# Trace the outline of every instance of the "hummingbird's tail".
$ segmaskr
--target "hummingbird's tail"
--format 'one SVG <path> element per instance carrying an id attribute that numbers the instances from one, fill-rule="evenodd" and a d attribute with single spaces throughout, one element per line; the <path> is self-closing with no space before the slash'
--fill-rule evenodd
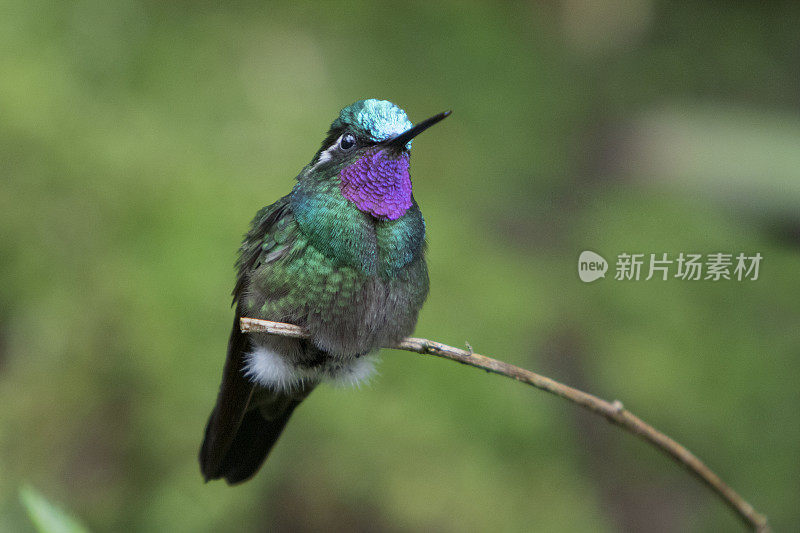
<path id="1" fill-rule="evenodd" d="M 239 483 L 248 479 L 257 472 L 280 435 L 293 411 L 313 389 L 315 384 L 310 382 L 304 383 L 296 390 L 285 392 L 272 391 L 255 385 L 245 377 L 246 355 L 250 347 L 247 336 L 241 332 L 239 325 L 240 309 L 237 310 L 228 346 L 228 352 L 217 402 L 208 421 L 203 442 L 199 456 L 201 471 L 206 480 L 225 478 L 229 484 Z"/>
<path id="2" fill-rule="evenodd" d="M 258 406 L 254 406 L 246 412 L 227 450 L 213 449 L 219 441 L 213 433 L 217 425 L 215 421 L 217 410 L 212 413 L 206 428 L 206 432 L 200 455 L 201 468 L 206 480 L 223 478 L 230 484 L 240 483 L 250 478 L 258 471 L 282 432 L 292 413 L 313 387 L 308 387 L 301 396 L 279 393 L 270 393 L 270 399 Z"/>

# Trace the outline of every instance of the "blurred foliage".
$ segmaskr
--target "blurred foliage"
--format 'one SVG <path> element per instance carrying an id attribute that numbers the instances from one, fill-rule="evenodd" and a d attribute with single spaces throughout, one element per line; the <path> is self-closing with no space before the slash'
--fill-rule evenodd
<path id="1" fill-rule="evenodd" d="M 49 502 L 40 494 L 30 487 L 27 486 L 20 489 L 20 500 L 26 509 L 32 522 L 40 533 L 87 533 L 87 530 L 73 518 L 60 509 Z"/>
<path id="2" fill-rule="evenodd" d="M 0 19 L 0 472 L 0 531 L 31 531 L 16 490 L 26 480 L 64 504 L 96 531 L 432 530 L 445 531 L 721 531 L 740 527 L 726 507 L 687 473 L 639 441 L 565 403 L 503 379 L 452 364 L 397 352 L 384 353 L 380 377 L 359 391 L 320 387 L 298 411 L 265 467 L 254 480 L 238 488 L 201 481 L 195 456 L 216 392 L 228 334 L 234 251 L 254 212 L 287 192 L 341 107 L 363 97 L 390 98 L 417 120 L 451 107 L 453 116 L 416 142 L 412 167 L 416 196 L 427 219 L 432 290 L 416 334 L 458 345 L 467 339 L 476 350 L 550 375 L 624 405 L 693 450 L 783 531 L 799 522 L 800 440 L 800 299 L 800 142 L 800 9 L 796 3 L 746 4 L 567 0 L 544 3 L 240 2 L 217 6 L 210 3 L 84 0 L 59 2 L 5 0 Z M 756 282 L 578 281 L 575 262 L 585 248 L 611 259 L 621 252 L 760 252 L 765 258 Z"/>

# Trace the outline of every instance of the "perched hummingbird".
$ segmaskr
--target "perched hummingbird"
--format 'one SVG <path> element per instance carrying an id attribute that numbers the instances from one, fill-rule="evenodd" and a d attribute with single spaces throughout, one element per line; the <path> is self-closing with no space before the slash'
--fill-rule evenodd
<path id="1" fill-rule="evenodd" d="M 200 454 L 201 471 L 206 480 L 224 478 L 230 485 L 247 480 L 259 470 L 295 408 L 323 381 L 355 384 L 372 374 L 374 362 L 370 354 L 412 333 L 430 285 L 425 260 L 425 223 L 414 197 L 408 169 L 412 138 L 449 115 L 446 111 L 413 126 L 402 109 L 389 101 L 370 99 L 356 102 L 341 111 L 311 162 L 303 168 L 291 193 L 257 213 L 239 251 L 237 279 L 233 293 L 236 310 L 217 402 L 208 422 Z M 252 317 L 296 324 L 307 329 L 310 339 L 295 339 L 263 333 L 241 334 L 239 317 Z"/>

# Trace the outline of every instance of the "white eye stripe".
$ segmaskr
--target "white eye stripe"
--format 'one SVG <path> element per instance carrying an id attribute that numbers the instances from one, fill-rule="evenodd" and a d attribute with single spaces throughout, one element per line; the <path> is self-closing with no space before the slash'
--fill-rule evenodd
<path id="1" fill-rule="evenodd" d="M 356 144 L 356 139 L 351 132 L 345 132 L 336 139 L 336 141 L 332 143 L 330 147 L 321 153 L 316 163 L 313 168 L 317 168 L 318 166 L 331 160 L 334 151 L 338 149 L 342 149 L 344 151 L 350 151 Z M 351 136 L 353 140 L 353 144 L 350 148 L 345 148 L 341 146 L 342 140 L 344 136 Z"/>
<path id="2" fill-rule="evenodd" d="M 321 164 L 331 160 L 332 156 L 332 152 L 337 149 L 341 141 L 342 135 L 326 150 L 321 153 L 316 164 L 315 163 L 315 168 Z"/>

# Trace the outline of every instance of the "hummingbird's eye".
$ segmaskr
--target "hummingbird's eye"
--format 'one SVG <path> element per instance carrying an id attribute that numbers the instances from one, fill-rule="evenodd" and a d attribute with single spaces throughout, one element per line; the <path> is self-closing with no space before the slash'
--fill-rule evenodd
<path id="1" fill-rule="evenodd" d="M 346 151 L 351 149 L 355 146 L 356 142 L 355 138 L 352 134 L 348 133 L 342 136 L 340 141 L 340 145 L 341 149 Z"/>

